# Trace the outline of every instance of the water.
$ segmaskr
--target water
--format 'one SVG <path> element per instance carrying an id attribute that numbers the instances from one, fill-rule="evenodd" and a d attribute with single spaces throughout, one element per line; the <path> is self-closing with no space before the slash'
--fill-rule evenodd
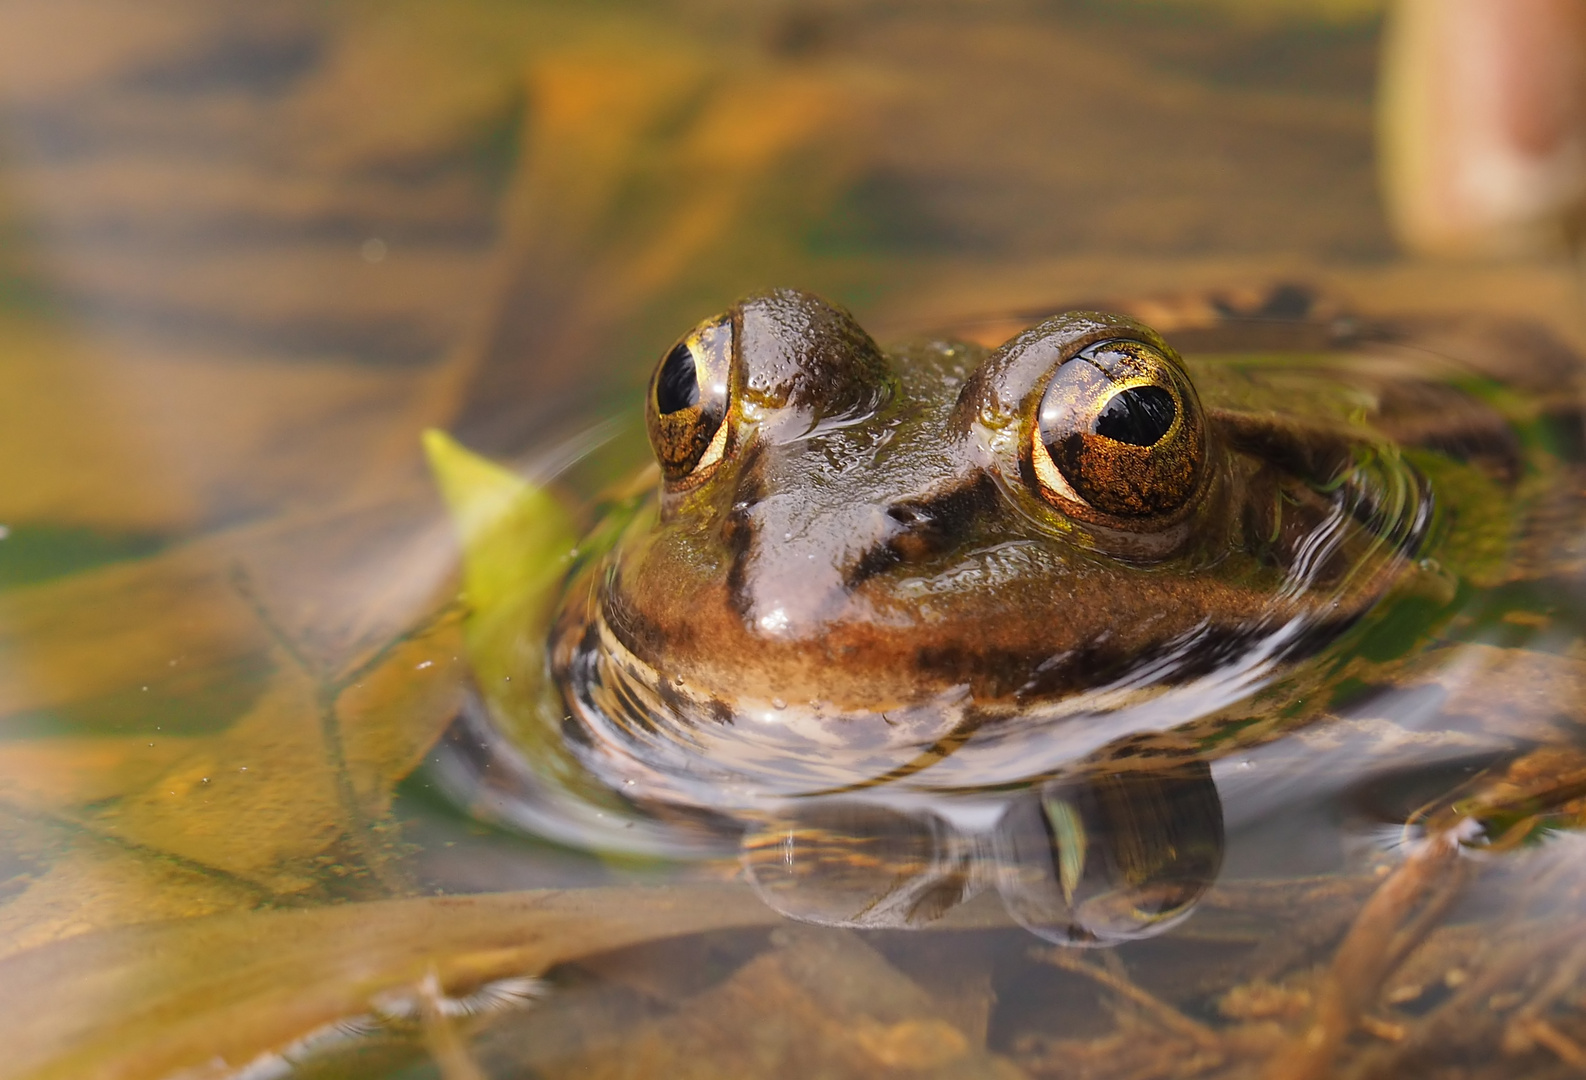
<path id="1" fill-rule="evenodd" d="M 680 331 L 754 287 L 794 283 L 848 303 L 882 340 L 945 329 L 996 342 L 1050 304 L 1304 278 L 1363 316 L 1422 312 L 1427 348 L 1374 359 L 1410 371 L 1443 355 L 1501 359 L 1545 333 L 1580 347 L 1569 273 L 1556 266 L 1425 267 L 1396 257 L 1373 199 L 1369 106 L 1376 21 L 1369 6 L 1288 4 L 1278 20 L 1230 4 L 734 5 L 700 2 L 657 8 L 532 5 L 282 6 L 15 4 L 0 16 L 0 358 L 8 387 L 0 415 L 0 934 L 0 1076 L 947 1076 L 1566 1075 L 1582 1061 L 1579 703 L 1582 696 L 1578 412 L 1557 406 L 1567 387 L 1461 383 L 1508 417 L 1526 457 L 1518 504 L 1496 499 L 1472 471 L 1434 475 L 1462 508 L 1460 540 L 1292 682 L 1271 681 L 1252 724 L 1176 772 L 1063 777 L 1012 793 L 998 823 L 869 802 L 761 818 L 718 855 L 681 859 L 533 839 L 511 823 L 512 797 L 459 810 L 440 769 L 481 667 L 467 646 L 454 533 L 419 448 L 426 426 L 542 477 L 588 526 L 592 500 L 644 463 L 638 404 L 650 366 Z M 1267 383 L 1304 398 L 1317 384 L 1268 362 Z M 1227 358 L 1226 343 L 1185 331 L 1186 351 Z"/>

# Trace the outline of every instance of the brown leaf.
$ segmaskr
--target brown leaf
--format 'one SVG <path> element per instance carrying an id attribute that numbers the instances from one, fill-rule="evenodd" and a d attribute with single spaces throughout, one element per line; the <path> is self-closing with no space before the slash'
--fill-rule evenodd
<path id="1" fill-rule="evenodd" d="M 376 996 L 412 989 L 432 974 L 446 992 L 460 993 L 493 979 L 537 972 L 588 953 L 708 929 L 771 923 L 777 919 L 746 890 L 699 886 L 643 889 L 622 888 L 389 901 L 305 910 L 224 915 L 97 933 L 26 952 L 0 963 L 0 1077 L 48 1080 L 93 1076 L 107 1080 L 158 1080 L 186 1067 L 239 1068 L 333 1022 L 365 1014 Z"/>
<path id="2" fill-rule="evenodd" d="M 582 1054 L 552 1062 L 534 1062 L 537 1070 L 549 1077 L 609 1078 L 664 1075 L 699 1080 L 716 1077 L 802 1078 L 812 1076 L 866 1078 L 893 1074 L 917 1077 L 993 1077 L 1015 1080 L 1023 1074 L 1011 1061 L 975 1048 L 972 1040 L 946 1018 L 932 998 L 851 932 L 787 927 L 772 935 L 779 947 L 750 961 L 727 981 L 690 999 L 674 1016 L 625 1033 L 614 1033 Z"/>

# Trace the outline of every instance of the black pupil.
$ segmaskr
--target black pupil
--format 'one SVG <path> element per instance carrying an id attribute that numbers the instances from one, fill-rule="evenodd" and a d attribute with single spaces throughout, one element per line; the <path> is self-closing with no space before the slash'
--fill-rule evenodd
<path id="1" fill-rule="evenodd" d="M 656 389 L 656 400 L 658 411 L 664 416 L 698 405 L 700 395 L 695 362 L 692 352 L 686 343 L 678 343 L 663 361 L 657 378 Z"/>
<path id="2" fill-rule="evenodd" d="M 1145 447 L 1153 445 L 1169 430 L 1176 416 L 1176 408 L 1172 395 L 1162 388 L 1153 386 L 1140 386 L 1125 389 L 1113 396 L 1103 408 L 1096 422 L 1095 433 L 1118 442 Z"/>

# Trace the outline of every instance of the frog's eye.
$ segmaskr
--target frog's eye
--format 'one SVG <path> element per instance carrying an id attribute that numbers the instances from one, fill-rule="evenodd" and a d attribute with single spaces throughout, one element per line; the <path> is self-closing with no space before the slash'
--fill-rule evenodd
<path id="1" fill-rule="evenodd" d="M 1204 433 L 1199 404 L 1188 380 L 1176 362 L 1144 342 L 1122 339 L 1093 343 L 1055 369 L 1040 401 L 1032 427 L 1030 449 L 1034 477 L 1041 494 L 1061 508 L 1084 507 L 1115 517 L 1139 521 L 1172 514 L 1187 505 L 1199 486 L 1205 456 Z"/>
<path id="2" fill-rule="evenodd" d="M 717 318 L 701 324 L 683 338 L 661 360 L 653 378 L 647 407 L 647 425 L 652 446 L 666 478 L 676 481 L 697 474 L 719 462 L 725 451 L 729 428 L 727 422 L 733 349 L 733 326 L 729 318 Z"/>

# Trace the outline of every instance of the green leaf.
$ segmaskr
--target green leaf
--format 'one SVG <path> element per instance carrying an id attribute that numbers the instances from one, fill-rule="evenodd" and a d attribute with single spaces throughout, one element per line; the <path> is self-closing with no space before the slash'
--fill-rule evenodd
<path id="1" fill-rule="evenodd" d="M 495 609 L 508 602 L 543 597 L 564 575 L 577 537 L 572 518 L 553 495 L 544 489 L 463 447 L 444 432 L 430 428 L 422 437 L 429 464 L 455 523 L 463 551 L 464 588 L 471 607 L 477 612 Z"/>

